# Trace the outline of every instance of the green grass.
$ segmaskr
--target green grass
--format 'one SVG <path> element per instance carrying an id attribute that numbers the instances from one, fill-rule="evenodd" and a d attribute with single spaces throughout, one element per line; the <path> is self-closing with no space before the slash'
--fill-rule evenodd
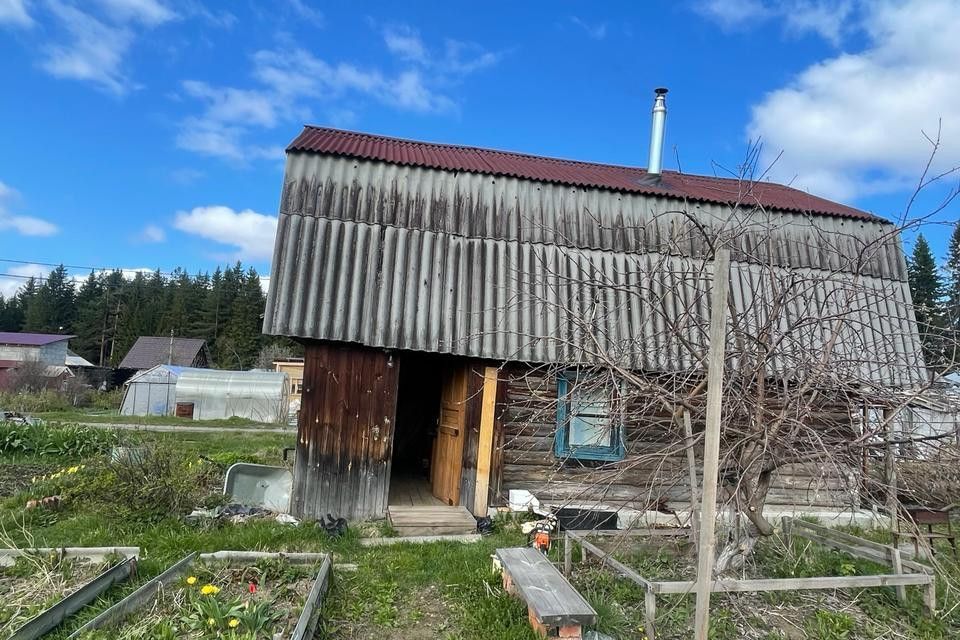
<path id="1" fill-rule="evenodd" d="M 87 411 L 79 410 L 38 412 L 31 415 L 50 422 L 98 423 L 140 425 L 177 425 L 219 427 L 266 427 L 279 428 L 286 427 L 286 424 L 264 423 L 238 417 L 209 420 L 198 420 L 173 416 L 124 416 L 115 411 Z"/>

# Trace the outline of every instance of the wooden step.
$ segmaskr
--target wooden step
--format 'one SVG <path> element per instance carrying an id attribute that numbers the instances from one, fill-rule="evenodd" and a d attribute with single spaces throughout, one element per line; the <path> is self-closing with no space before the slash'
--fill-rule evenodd
<path id="1" fill-rule="evenodd" d="M 466 534 L 476 532 L 476 518 L 463 506 L 388 506 L 388 519 L 392 527 L 402 536 L 444 535 L 453 534 Z"/>

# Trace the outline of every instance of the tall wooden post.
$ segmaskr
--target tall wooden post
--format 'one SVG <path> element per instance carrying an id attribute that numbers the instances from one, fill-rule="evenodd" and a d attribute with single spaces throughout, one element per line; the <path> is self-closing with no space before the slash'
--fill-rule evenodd
<path id="1" fill-rule="evenodd" d="M 891 520 L 891 532 L 899 532 L 899 503 L 894 449 L 895 429 L 892 410 L 885 407 L 882 414 L 886 427 L 887 444 L 885 454 L 885 479 L 887 484 L 886 499 L 886 507 Z"/>
<path id="2" fill-rule="evenodd" d="M 690 524 L 691 530 L 690 537 L 691 543 L 697 544 L 699 532 L 699 484 L 697 476 L 696 463 L 691 418 L 688 410 L 684 410 L 682 416 L 685 437 L 686 453 L 688 464 L 690 491 Z"/>
<path id="3" fill-rule="evenodd" d="M 709 608 L 713 577 L 715 546 L 716 503 L 718 486 L 719 452 L 725 351 L 726 315 L 729 286 L 729 250 L 720 248 L 715 254 L 709 339 L 707 400 L 703 466 L 703 478 L 696 587 L 695 640 L 708 640 Z"/>

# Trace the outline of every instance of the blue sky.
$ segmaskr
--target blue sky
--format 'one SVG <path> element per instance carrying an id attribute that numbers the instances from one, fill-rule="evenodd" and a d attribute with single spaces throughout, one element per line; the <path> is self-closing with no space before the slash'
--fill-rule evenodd
<path id="1" fill-rule="evenodd" d="M 645 166 L 653 87 L 669 86 L 665 167 L 690 173 L 727 174 L 743 162 L 751 139 L 764 141 L 760 164 L 774 178 L 894 219 L 901 215 L 930 150 L 923 133 L 943 139 L 933 170 L 945 170 L 959 163 L 960 128 L 960 1 L 692 0 L 688 2 L 362 3 L 297 0 L 210 2 L 178 0 L 0 0 L 0 259 L 1 274 L 43 275 L 43 263 L 198 271 L 239 258 L 268 274 L 285 148 L 307 122 L 419 139 L 484 146 L 611 163 Z M 930 211 L 947 189 L 941 185 L 919 200 L 914 216 Z M 946 226 L 925 229 L 938 251 L 945 244 Z M 0 275 L 0 293 L 10 294 L 23 279 Z M 947 207 L 935 220 L 956 220 L 956 207 Z"/>

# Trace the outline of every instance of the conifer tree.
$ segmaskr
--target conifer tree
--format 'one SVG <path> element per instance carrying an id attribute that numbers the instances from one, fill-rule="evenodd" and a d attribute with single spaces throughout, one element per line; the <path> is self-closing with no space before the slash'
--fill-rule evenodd
<path id="1" fill-rule="evenodd" d="M 943 283 L 937 268 L 935 259 L 928 243 L 921 233 L 917 238 L 912 255 L 908 263 L 908 275 L 915 313 L 927 368 L 938 369 L 944 364 L 944 348 L 945 313 L 943 301 Z"/>

